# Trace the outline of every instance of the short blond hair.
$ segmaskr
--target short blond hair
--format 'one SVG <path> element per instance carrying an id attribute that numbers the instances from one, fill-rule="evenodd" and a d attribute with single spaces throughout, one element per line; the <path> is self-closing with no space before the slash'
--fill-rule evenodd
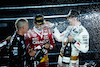
<path id="1" fill-rule="evenodd" d="M 16 30 L 18 30 L 27 23 L 28 23 L 28 20 L 24 18 L 20 18 L 16 20 L 15 24 Z"/>

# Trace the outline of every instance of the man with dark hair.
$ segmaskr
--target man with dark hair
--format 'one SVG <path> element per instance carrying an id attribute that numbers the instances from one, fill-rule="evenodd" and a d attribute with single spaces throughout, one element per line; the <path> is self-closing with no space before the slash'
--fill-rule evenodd
<path id="1" fill-rule="evenodd" d="M 60 66 L 67 67 L 79 67 L 79 53 L 80 51 L 84 53 L 86 53 L 89 49 L 89 34 L 87 30 L 82 26 L 81 22 L 77 20 L 77 18 L 80 14 L 80 13 L 74 10 L 73 9 L 68 17 L 67 15 L 67 19 L 70 25 L 70 27 L 69 25 L 65 31 L 64 36 L 62 40 L 62 46 L 60 51 L 60 55 L 58 61 L 58 67 L 62 67 Z M 58 38 L 60 38 L 59 36 Z M 62 62 L 60 62 L 61 60 Z M 63 64 L 61 63 L 63 62 Z"/>
<path id="2" fill-rule="evenodd" d="M 37 14 L 35 17 L 34 23 L 33 21 L 34 27 L 31 29 L 30 29 L 26 35 L 26 40 L 27 48 L 29 48 L 29 53 L 32 52 L 34 52 L 35 53 L 36 51 L 36 55 L 34 56 L 34 60 L 37 62 L 36 66 L 39 67 L 49 67 L 48 51 L 49 50 L 53 49 L 55 45 L 55 42 L 53 38 L 52 32 L 49 28 L 44 25 L 46 21 L 44 20 L 44 16 L 40 14 Z M 32 66 L 33 67 L 34 66 L 34 62 Z M 32 54 L 31 55 L 32 57 Z"/>

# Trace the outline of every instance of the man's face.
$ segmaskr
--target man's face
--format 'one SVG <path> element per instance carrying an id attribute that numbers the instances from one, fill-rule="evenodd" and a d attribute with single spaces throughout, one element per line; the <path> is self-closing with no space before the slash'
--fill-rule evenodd
<path id="1" fill-rule="evenodd" d="M 44 27 L 44 24 L 40 25 L 34 24 L 34 25 L 37 29 L 41 31 Z"/>
<path id="2" fill-rule="evenodd" d="M 74 17 L 71 17 L 67 18 L 68 21 L 70 25 L 74 25 Z"/>
<path id="3" fill-rule="evenodd" d="M 27 34 L 27 32 L 29 28 L 29 26 L 28 21 L 24 26 L 23 30 L 25 34 L 26 32 Z"/>

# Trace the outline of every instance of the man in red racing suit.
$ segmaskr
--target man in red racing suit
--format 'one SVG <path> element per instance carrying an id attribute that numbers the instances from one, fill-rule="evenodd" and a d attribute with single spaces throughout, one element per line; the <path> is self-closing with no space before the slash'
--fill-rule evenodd
<path id="1" fill-rule="evenodd" d="M 43 48 L 44 48 L 48 47 L 46 48 L 49 49 L 44 51 L 44 55 L 39 62 L 40 63 L 36 66 L 38 67 L 49 67 L 49 62 L 48 57 L 47 53 L 48 55 L 48 50 L 52 50 L 50 49 L 54 48 L 55 44 L 55 42 L 53 38 L 52 32 L 48 27 L 44 26 L 45 20 L 44 22 L 43 15 L 37 15 L 35 19 L 34 26 L 33 28 L 29 30 L 27 34 L 25 36 L 27 47 L 27 48 L 31 47 L 29 48 L 33 49 L 35 52 Z M 42 22 L 38 22 L 41 21 L 42 20 Z"/>

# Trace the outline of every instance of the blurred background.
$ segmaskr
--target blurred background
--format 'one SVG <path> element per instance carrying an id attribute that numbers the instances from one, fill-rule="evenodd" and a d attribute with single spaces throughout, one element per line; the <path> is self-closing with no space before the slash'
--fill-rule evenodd
<path id="1" fill-rule="evenodd" d="M 92 67 L 93 62 L 96 66 L 100 66 L 99 64 L 100 62 L 100 42 L 99 44 L 100 40 L 100 0 L 0 0 L 0 41 L 1 41 L 10 35 L 14 35 L 13 34 L 15 30 L 14 24 L 16 19 L 20 18 L 20 17 L 28 19 L 29 21 L 30 28 L 34 27 L 33 26 L 33 20 L 36 14 L 43 14 L 45 16 L 55 16 L 55 18 L 44 18 L 48 21 L 55 24 L 60 32 L 63 32 L 67 27 L 68 26 L 67 19 L 63 17 L 56 17 L 56 15 L 67 15 L 70 9 L 74 9 L 81 12 L 82 17 L 79 17 L 79 19 L 82 23 L 82 25 L 88 30 L 90 37 L 89 47 L 90 46 L 89 52 L 85 53 L 85 54 L 80 52 L 80 65 L 84 65 L 85 64 L 89 65 L 89 63 Z M 56 41 L 56 45 L 54 49 L 50 51 L 49 52 L 50 63 L 50 67 L 55 67 L 57 66 L 57 62 L 60 48 L 61 47 L 61 43 Z M 6 57 L 6 58 L 3 56 L 8 56 L 7 49 L 5 45 L 0 52 L 0 66 L 7 66 L 8 60 L 10 58 Z M 52 27 L 51 29 L 53 29 Z"/>

